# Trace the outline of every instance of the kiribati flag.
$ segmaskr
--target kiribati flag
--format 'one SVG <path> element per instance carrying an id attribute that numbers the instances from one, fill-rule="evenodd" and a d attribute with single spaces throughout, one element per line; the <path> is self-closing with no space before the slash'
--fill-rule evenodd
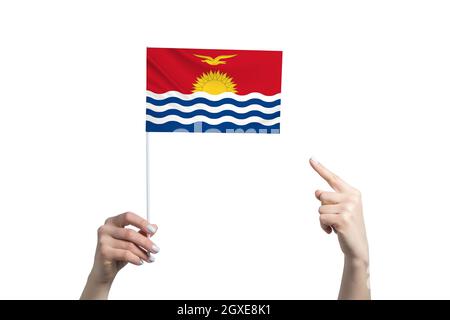
<path id="1" fill-rule="evenodd" d="M 280 118 L 282 51 L 218 50 L 192 49 L 147 48 L 147 94 L 146 101 L 147 105 L 146 132 L 201 132 L 280 133 Z"/>

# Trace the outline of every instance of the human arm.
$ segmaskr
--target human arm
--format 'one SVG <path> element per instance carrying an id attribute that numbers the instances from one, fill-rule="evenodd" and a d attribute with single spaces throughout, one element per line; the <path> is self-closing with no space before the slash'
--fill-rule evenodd
<path id="1" fill-rule="evenodd" d="M 344 267 L 338 299 L 371 299 L 370 286 L 369 259 L 369 250 L 364 221 L 361 195 L 360 191 L 350 185 L 329 170 L 316 160 L 312 159 L 309 160 L 312 167 L 331 187 L 335 191 L 329 192 L 318 190 L 315 191 L 315 196 L 321 203 L 319 210 L 320 225 L 325 232 L 329 234 L 334 231 L 337 235 L 341 249 L 344 255 Z"/>
<path id="2" fill-rule="evenodd" d="M 98 236 L 96 252 L 93 266 L 80 299 L 107 299 L 112 284 L 117 274 L 126 264 L 130 263 L 138 266 L 143 264 L 144 261 L 150 263 L 155 261 L 154 254 L 159 253 L 159 249 L 150 238 L 157 232 L 157 225 L 148 223 L 149 222 L 132 212 L 127 212 L 122 214 L 106 219 L 105 224 L 98 229 Z M 125 227 L 130 225 L 135 227 L 140 230 L 138 231 Z"/>

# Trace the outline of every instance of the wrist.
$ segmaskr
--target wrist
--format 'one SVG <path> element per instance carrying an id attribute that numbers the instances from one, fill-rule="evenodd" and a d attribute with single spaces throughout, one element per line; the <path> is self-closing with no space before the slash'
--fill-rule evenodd
<path id="1" fill-rule="evenodd" d="M 347 256 L 347 254 L 344 258 L 345 264 L 347 266 L 355 269 L 359 269 L 360 268 L 366 270 L 369 268 L 369 261 L 368 257 L 361 257 Z"/>
<path id="2" fill-rule="evenodd" d="M 102 275 L 101 275 L 93 269 L 90 273 L 88 277 L 88 283 L 99 286 L 106 287 L 111 286 L 113 281 L 114 281 L 115 276 L 111 277 L 106 277 Z"/>
<path id="3" fill-rule="evenodd" d="M 86 284 L 80 299 L 84 300 L 88 299 L 90 300 L 107 299 L 109 294 L 110 289 L 112 284 L 112 280 L 107 281 L 99 279 L 92 272 L 88 277 Z"/>

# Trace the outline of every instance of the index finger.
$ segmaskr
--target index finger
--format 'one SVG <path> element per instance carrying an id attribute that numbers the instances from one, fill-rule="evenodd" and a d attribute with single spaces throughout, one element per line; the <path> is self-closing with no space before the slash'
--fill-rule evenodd
<path id="1" fill-rule="evenodd" d="M 309 162 L 312 167 L 335 191 L 343 191 L 347 190 L 351 188 L 351 186 L 349 185 L 339 177 L 313 158 L 310 158 Z"/>
<path id="2" fill-rule="evenodd" d="M 146 232 L 151 234 L 155 233 L 157 229 L 156 226 L 151 224 L 145 219 L 132 212 L 126 212 L 121 214 L 107 219 L 105 224 L 110 224 L 114 225 L 118 227 L 124 227 L 130 225 L 134 226 Z"/>

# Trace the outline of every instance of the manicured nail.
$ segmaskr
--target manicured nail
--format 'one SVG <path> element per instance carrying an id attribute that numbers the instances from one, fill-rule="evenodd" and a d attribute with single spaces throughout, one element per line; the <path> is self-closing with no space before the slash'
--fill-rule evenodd
<path id="1" fill-rule="evenodd" d="M 147 228 L 150 233 L 155 233 L 156 231 L 156 229 L 153 225 L 149 224 L 148 223 Z"/>
<path id="2" fill-rule="evenodd" d="M 319 163 L 315 157 L 313 155 L 310 159 L 311 161 L 317 164 L 319 164 Z"/>
<path id="3" fill-rule="evenodd" d="M 141 259 L 140 260 L 140 265 L 142 265 L 144 261 Z"/>
<path id="4" fill-rule="evenodd" d="M 161 250 L 160 249 L 157 245 L 153 244 L 152 246 L 152 250 L 156 253 L 157 253 Z"/>
<path id="5" fill-rule="evenodd" d="M 149 255 L 148 260 L 149 264 L 150 263 L 155 261 L 155 257 L 153 255 Z"/>

